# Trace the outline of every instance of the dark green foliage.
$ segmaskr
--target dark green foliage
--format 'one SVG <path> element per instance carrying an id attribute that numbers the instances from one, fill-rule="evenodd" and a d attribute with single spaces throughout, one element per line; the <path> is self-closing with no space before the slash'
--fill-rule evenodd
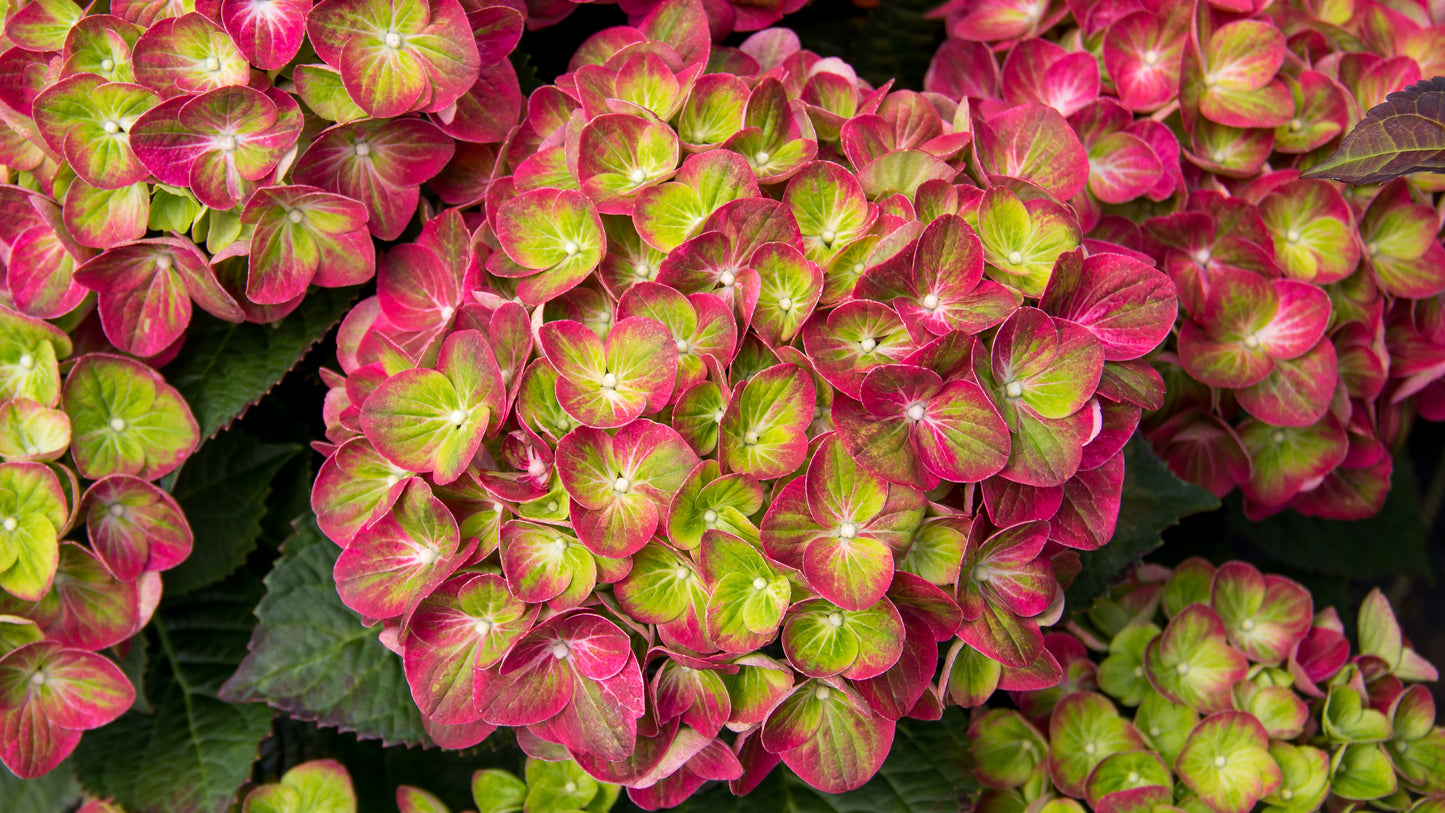
<path id="1" fill-rule="evenodd" d="M 245 570 L 220 584 L 164 603 L 150 627 L 155 642 L 144 681 L 154 713 L 129 712 L 112 724 L 86 734 L 72 759 L 80 783 L 91 793 L 113 798 L 130 813 L 219 813 L 228 810 L 242 784 L 248 779 L 261 742 L 271 728 L 272 710 L 262 705 L 225 703 L 217 698 L 219 687 L 238 665 L 254 620 L 250 611 L 261 594 L 261 583 Z"/>
<path id="2" fill-rule="evenodd" d="M 251 637 L 248 654 L 223 689 L 222 696 L 233 703 L 264 701 L 297 717 L 391 743 L 429 743 L 404 676 L 401 660 L 378 641 L 381 626 L 363 627 L 361 618 L 342 604 L 332 579 L 332 569 L 341 550 L 323 537 L 309 514 L 295 521 L 295 532 L 284 544 L 282 557 L 265 580 L 267 591 L 254 613 L 260 620 Z"/>
<path id="3" fill-rule="evenodd" d="M 185 397 L 199 423 L 202 439 L 209 438 L 228 425 L 275 386 L 288 371 L 346 314 L 356 296 L 356 288 L 332 289 L 314 288 L 294 312 L 278 322 L 262 325 L 250 323 L 230 324 L 203 314 L 196 314 L 187 332 L 185 346 L 175 360 L 164 368 L 167 380 Z"/>
<path id="4" fill-rule="evenodd" d="M 56 813 L 67 809 L 79 799 L 81 792 L 72 775 L 68 761 L 44 776 L 30 781 L 18 779 L 6 769 L 0 766 L 0 800 L 6 813 Z"/>
<path id="5" fill-rule="evenodd" d="M 185 464 L 176 481 L 173 494 L 185 512 L 195 535 L 194 549 L 189 559 L 165 575 L 166 595 L 179 595 L 222 579 L 242 565 L 260 537 L 273 478 L 286 463 L 301 451 L 301 447 L 291 444 L 262 444 L 240 429 L 227 432 L 208 442 Z"/>
<path id="6" fill-rule="evenodd" d="M 1258 547 L 1276 564 L 1308 574 L 1365 580 L 1410 573 L 1419 575 L 1434 583 L 1426 547 L 1427 530 L 1422 515 L 1416 479 L 1407 457 L 1397 457 L 1390 491 L 1383 509 L 1371 518 L 1352 521 L 1324 520 L 1286 511 L 1256 522 L 1244 517 L 1241 499 L 1227 500 L 1226 523 L 1230 533 Z"/>
<path id="7" fill-rule="evenodd" d="M 1125 473 L 1119 517 L 1115 532 L 1109 544 L 1098 550 L 1081 554 L 1082 570 L 1068 590 L 1066 596 L 1067 606 L 1074 611 L 1083 611 L 1112 584 L 1116 582 L 1145 555 L 1163 545 L 1160 533 L 1186 516 L 1218 508 L 1219 500 L 1206 490 L 1176 478 L 1143 438 L 1137 434 L 1125 448 Z"/>

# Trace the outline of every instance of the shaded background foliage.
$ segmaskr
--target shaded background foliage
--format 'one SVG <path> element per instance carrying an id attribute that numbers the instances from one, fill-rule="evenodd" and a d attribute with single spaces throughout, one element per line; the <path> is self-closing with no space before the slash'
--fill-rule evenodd
<path id="1" fill-rule="evenodd" d="M 335 355 L 335 325 L 353 301 L 374 291 L 373 282 L 358 290 L 318 291 L 280 325 L 230 325 L 197 313 L 184 352 L 165 372 L 192 405 L 208 441 L 175 479 L 175 492 L 201 539 L 196 555 L 171 574 L 156 623 L 135 641 L 123 666 L 141 691 L 136 712 L 86 738 L 69 763 L 85 788 L 126 800 L 141 782 L 148 798 L 205 793 L 243 781 L 268 781 L 305 760 L 331 756 L 350 767 L 362 810 L 389 809 L 397 784 L 423 785 L 456 810 L 471 806 L 467 785 L 474 769 L 493 766 L 520 772 L 524 755 L 504 736 L 465 751 L 386 747 L 380 738 L 419 733 L 413 705 L 359 733 L 338 730 L 324 712 L 326 699 L 273 672 L 221 687 L 243 661 L 258 611 L 262 625 L 294 623 L 258 603 L 279 581 L 304 592 L 307 572 L 327 577 L 338 550 L 309 527 L 309 492 L 319 458 L 306 444 L 325 435 L 318 405 L 327 391 L 318 369 Z M 1414 646 L 1428 660 L 1445 663 L 1445 595 L 1437 576 L 1445 570 L 1445 425 L 1418 423 L 1395 463 L 1393 487 L 1383 511 L 1366 521 L 1323 521 L 1286 511 L 1259 522 L 1245 519 L 1238 491 L 1220 503 L 1204 492 L 1175 480 L 1145 445 L 1131 446 L 1118 530 L 1110 546 L 1083 556 L 1084 570 L 1069 593 L 1070 606 L 1078 610 L 1142 556 L 1167 566 L 1199 554 L 1216 562 L 1235 557 L 1296 579 L 1313 592 L 1317 608 L 1332 604 L 1346 615 L 1373 586 L 1385 590 Z M 953 707 L 940 723 L 905 723 L 879 776 L 856 793 L 830 798 L 778 769 L 749 797 L 738 799 L 716 785 L 676 809 L 706 813 L 747 810 L 904 812 L 955 810 L 976 787 L 966 771 L 965 714 Z M 943 22 L 924 18 L 933 0 L 819 0 L 784 21 L 817 54 L 844 58 L 875 86 L 892 78 L 897 88 L 920 89 L 930 58 L 944 38 Z M 305 593 L 310 601 L 329 601 L 307 633 L 290 629 L 324 665 L 351 669 L 375 659 L 377 667 L 360 678 L 405 694 L 399 663 L 353 617 L 326 629 L 327 612 L 349 613 L 330 587 Z M 526 33 L 512 57 L 525 93 L 554 79 L 580 43 L 597 30 L 627 22 L 617 5 L 583 5 L 559 25 Z M 80 791 L 71 772 L 62 768 L 39 780 L 23 783 L 0 771 L 0 798 L 7 813 L 47 813 L 74 807 Z M 226 703 L 220 697 L 243 700 L 265 676 L 285 683 L 296 699 L 282 713 L 258 703 Z M 412 240 L 420 229 L 415 223 L 396 242 Z M 633 809 L 624 795 L 614 810 Z"/>

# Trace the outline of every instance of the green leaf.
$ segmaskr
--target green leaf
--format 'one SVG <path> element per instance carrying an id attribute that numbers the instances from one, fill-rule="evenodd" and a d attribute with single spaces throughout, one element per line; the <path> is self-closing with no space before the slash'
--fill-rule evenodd
<path id="1" fill-rule="evenodd" d="M 969 763 L 966 715 L 962 710 L 955 707 L 947 709 L 941 721 L 925 722 L 906 720 L 899 723 L 892 748 L 879 774 L 860 789 L 842 794 L 825 794 L 808 786 L 781 765 L 750 794 L 744 797 L 733 797 L 725 785 L 714 785 L 673 810 L 677 813 L 752 813 L 764 810 L 774 813 L 957 813 L 963 800 L 975 796 L 979 788 L 971 773 L 960 768 Z M 631 810 L 631 805 L 620 804 L 614 811 Z"/>
<path id="2" fill-rule="evenodd" d="M 265 580 L 267 591 L 254 613 L 261 620 L 253 632 L 246 657 L 222 689 L 222 697 L 231 702 L 263 701 L 291 715 L 386 743 L 430 743 L 403 673 L 402 661 L 379 642 L 380 627 L 363 628 L 360 617 L 343 605 L 337 593 L 331 573 L 341 550 L 327 541 L 309 514 L 294 522 L 295 532 L 284 544 L 282 557 Z"/>
<path id="3" fill-rule="evenodd" d="M 193 317 L 183 350 L 164 370 L 167 380 L 185 397 L 197 418 L 203 439 L 213 437 L 274 387 L 287 372 L 345 315 L 355 298 L 355 288 L 323 289 L 312 289 L 301 304 L 292 314 L 272 324 L 231 324 L 199 313 Z"/>
<path id="4" fill-rule="evenodd" d="M 1162 546 L 1161 532 L 1185 516 L 1217 508 L 1220 502 L 1207 490 L 1176 478 L 1142 437 L 1136 434 L 1125 448 L 1125 472 L 1118 524 L 1109 544 L 1098 550 L 1081 554 L 1082 569 L 1066 593 L 1067 605 L 1075 612 L 1087 610 L 1095 598 L 1102 594 L 1144 555 Z"/>
<path id="5" fill-rule="evenodd" d="M 172 493 L 184 512 L 195 534 L 196 544 L 190 557 L 165 575 L 166 595 L 179 595 L 223 579 L 244 563 L 247 556 L 255 548 L 261 533 L 261 522 L 266 513 L 273 476 L 302 449 L 294 444 L 262 444 L 240 430 L 227 432 L 202 446 L 187 462 L 179 474 Z"/>
<path id="6" fill-rule="evenodd" d="M 154 714 L 129 712 L 110 725 L 86 734 L 72 758 L 80 784 L 93 794 L 112 798 L 130 813 L 223 813 L 229 810 L 241 785 L 251 777 L 251 765 L 258 755 L 261 740 L 271 731 L 272 710 L 261 705 L 233 705 L 217 699 L 218 688 L 239 663 L 252 622 L 250 611 L 261 594 L 261 584 L 248 572 L 241 572 L 223 584 L 165 603 L 152 624 L 155 647 L 145 678 Z"/>
<path id="7" fill-rule="evenodd" d="M 1368 519 L 1345 521 L 1313 518 L 1288 510 L 1258 521 L 1246 519 L 1240 500 L 1227 500 L 1226 522 L 1229 531 L 1258 546 L 1279 563 L 1306 573 L 1349 577 L 1364 580 L 1396 575 L 1405 572 L 1421 576 L 1433 585 L 1433 572 L 1426 550 L 1427 535 L 1413 469 L 1407 456 L 1401 454 L 1395 460 L 1390 491 L 1380 512 Z M 1360 540 L 1386 540 L 1391 544 L 1361 545 Z"/>
<path id="8" fill-rule="evenodd" d="M 80 799 L 81 791 L 74 779 L 68 763 L 63 764 L 41 777 L 30 780 L 18 779 L 7 770 L 0 769 L 0 800 L 4 800 L 6 813 L 54 813 L 68 809 Z"/>

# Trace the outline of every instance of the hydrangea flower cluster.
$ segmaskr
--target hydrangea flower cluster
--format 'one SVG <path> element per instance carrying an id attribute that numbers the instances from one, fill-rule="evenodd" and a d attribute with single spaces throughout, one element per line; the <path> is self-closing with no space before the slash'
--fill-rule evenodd
<path id="1" fill-rule="evenodd" d="M 1183 318 L 1174 338 L 1153 360 L 1168 382 L 1167 406 L 1147 420 L 1148 437 L 1176 473 L 1221 495 L 1240 487 L 1250 516 L 1260 517 L 1287 507 L 1326 518 L 1360 518 L 1378 512 L 1389 489 L 1393 448 L 1416 412 L 1430 420 L 1444 417 L 1439 296 L 1445 289 L 1445 251 L 1438 238 L 1437 177 L 1428 175 L 1355 190 L 1312 176 L 1329 175 L 1327 156 L 1345 132 L 1391 92 L 1445 71 L 1445 31 L 1424 3 L 1282 3 L 1026 2 L 1019 0 L 955 1 L 942 8 L 951 38 L 935 57 L 926 87 L 955 99 L 967 97 L 984 112 L 1027 103 L 1047 105 L 1067 120 L 1066 146 L 1022 177 L 1042 185 L 1065 176 L 1059 165 L 1076 166 L 1078 181 L 1065 191 L 1089 239 L 1106 240 L 1145 254 L 1177 284 Z"/>
<path id="2" fill-rule="evenodd" d="M 127 677 L 99 651 L 122 645 L 147 623 L 162 597 L 162 572 L 179 564 L 192 552 L 193 534 L 177 502 L 154 482 L 178 468 L 198 445 L 198 426 L 186 402 L 151 367 L 116 353 L 90 352 L 72 358 L 76 341 L 53 324 L 0 307 L 0 556 L 0 763 L 23 779 L 46 773 L 74 750 L 83 732 L 111 721 L 130 707 L 136 694 Z"/>
<path id="3" fill-rule="evenodd" d="M 549 762 L 528 758 L 523 778 L 501 769 L 478 770 L 472 775 L 471 796 L 480 813 L 608 813 L 619 796 L 620 787 L 595 781 L 571 761 Z M 246 795 L 240 813 L 358 813 L 357 797 L 350 774 L 342 764 L 330 759 L 304 762 L 287 770 L 277 781 L 253 787 Z M 401 785 L 396 788 L 395 800 L 399 813 L 450 813 L 450 809 L 434 794 L 415 786 Z M 125 813 L 112 805 L 101 810 L 85 811 L 81 813 Z"/>
<path id="4" fill-rule="evenodd" d="M 536 90 L 483 189 L 481 216 L 445 211 L 379 261 L 377 291 L 343 322 L 326 410 L 328 441 L 312 499 L 322 531 L 343 548 L 334 573 L 344 603 L 383 625 L 436 741 L 461 748 L 507 725 L 534 756 L 574 758 L 594 778 L 626 786 L 639 805 L 673 806 L 708 779 L 727 779 L 742 794 L 781 761 L 823 791 L 857 788 L 880 767 L 901 716 L 937 717 L 940 642 L 999 664 L 1030 685 L 1048 685 L 1061 674 L 1039 631 L 1062 613 L 1062 580 L 1113 534 L 1124 475 L 1122 449 L 1146 408 L 1163 402 L 1162 379 L 1141 359 L 1166 337 L 1178 313 L 1173 284 L 1134 251 L 1084 241 L 1068 200 L 1084 176 L 1030 182 L 1070 129 L 1059 113 L 1034 103 L 980 117 L 940 95 L 868 87 L 843 63 L 802 51 L 791 31 L 765 30 L 736 49 L 712 47 L 700 5 L 677 1 L 662 4 L 636 27 L 611 28 L 585 42 L 558 83 Z"/>
<path id="5" fill-rule="evenodd" d="M 1236 561 L 1217 567 L 1193 558 L 1172 571 L 1147 565 L 1067 631 L 1049 634 L 1046 642 L 1066 671 L 1065 681 L 1048 690 L 1011 693 L 1017 709 L 979 709 L 969 730 L 977 777 L 988 789 L 977 808 L 990 813 L 1036 809 L 1063 811 L 1154 811 L 1161 806 L 1203 813 L 1243 813 L 1255 809 L 1301 812 L 1369 803 L 1384 810 L 1438 811 L 1445 800 L 1445 731 L 1437 725 L 1433 695 L 1420 681 L 1437 681 L 1438 671 L 1408 647 L 1385 596 L 1374 590 L 1360 607 L 1355 654 L 1334 607 L 1315 612 L 1309 593 L 1297 583 Z M 959 689 L 963 702 L 981 703 L 995 690 L 987 680 L 973 679 Z"/>

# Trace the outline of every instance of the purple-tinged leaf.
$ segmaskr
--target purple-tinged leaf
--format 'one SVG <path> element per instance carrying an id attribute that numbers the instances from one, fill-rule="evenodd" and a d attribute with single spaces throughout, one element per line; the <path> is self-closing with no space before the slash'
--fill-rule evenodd
<path id="1" fill-rule="evenodd" d="M 1348 133 L 1335 151 L 1323 161 L 1302 173 L 1305 178 L 1328 178 L 1354 184 L 1382 183 L 1410 173 L 1445 169 L 1445 133 L 1437 124 L 1445 118 L 1445 80 L 1435 77 L 1390 94 L 1383 103 L 1371 108 L 1360 123 Z"/>

